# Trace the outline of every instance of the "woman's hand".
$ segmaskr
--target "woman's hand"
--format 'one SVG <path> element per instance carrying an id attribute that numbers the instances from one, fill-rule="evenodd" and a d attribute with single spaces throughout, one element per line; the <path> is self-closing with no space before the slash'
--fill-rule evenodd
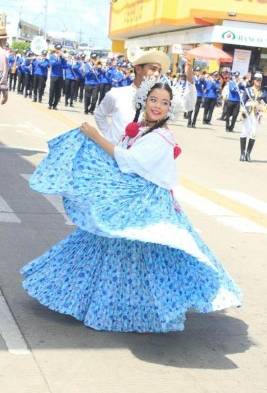
<path id="1" fill-rule="evenodd" d="M 101 135 L 96 128 L 95 128 L 88 123 L 86 122 L 84 122 L 80 127 L 81 132 L 82 132 L 100 146 L 110 155 L 113 157 L 114 157 L 114 150 L 115 146 L 112 144 Z"/>
<path id="2" fill-rule="evenodd" d="M 87 122 L 83 122 L 80 128 L 81 131 L 91 139 L 95 141 L 96 141 L 97 137 L 100 135 L 96 128 L 95 128 L 88 123 Z"/>

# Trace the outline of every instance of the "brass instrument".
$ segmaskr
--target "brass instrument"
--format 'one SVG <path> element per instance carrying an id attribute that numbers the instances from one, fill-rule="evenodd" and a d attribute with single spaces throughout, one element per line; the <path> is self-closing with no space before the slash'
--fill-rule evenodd
<path id="1" fill-rule="evenodd" d="M 15 74 L 17 69 L 17 66 L 16 61 L 15 61 L 11 68 L 11 74 Z"/>
<path id="2" fill-rule="evenodd" d="M 250 89 L 246 89 L 246 92 L 248 96 L 248 101 L 244 104 L 243 108 L 243 112 L 242 114 L 243 118 L 246 118 L 253 113 L 259 122 L 263 114 L 267 109 L 267 105 L 261 97 L 262 95 L 262 91 L 254 88 L 253 87 Z M 251 93 L 252 90 L 252 95 Z"/>
<path id="3" fill-rule="evenodd" d="M 31 50 L 34 54 L 39 55 L 41 55 L 43 51 L 48 49 L 48 45 L 45 39 L 41 36 L 35 36 L 32 41 L 31 44 Z"/>

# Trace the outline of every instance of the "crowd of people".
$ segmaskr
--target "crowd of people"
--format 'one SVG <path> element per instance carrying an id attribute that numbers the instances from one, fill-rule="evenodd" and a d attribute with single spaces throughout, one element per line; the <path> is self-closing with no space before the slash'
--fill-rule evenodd
<path id="1" fill-rule="evenodd" d="M 214 109 L 216 105 L 222 105 L 222 112 L 219 120 L 225 121 L 225 132 L 233 132 L 239 113 L 241 113 L 241 117 L 243 124 L 240 140 L 240 161 L 251 161 L 250 155 L 254 145 L 256 136 L 256 132 L 267 104 L 267 92 L 262 87 L 263 76 L 260 72 L 256 72 L 253 76 L 251 73 L 242 77 L 238 71 L 232 73 L 223 69 L 221 73 L 215 72 L 210 75 L 196 67 L 195 72 L 194 81 L 197 92 L 197 101 L 194 110 L 185 115 L 188 119 L 187 127 L 195 128 L 200 108 L 203 106 L 204 110 L 202 122 L 209 125 L 212 119 Z"/>
<path id="2" fill-rule="evenodd" d="M 50 78 L 49 91 L 49 109 L 56 110 L 61 96 L 64 95 L 65 99 L 65 106 L 73 107 L 75 101 L 84 102 L 84 114 L 93 113 L 97 104 L 101 102 L 107 92 L 113 87 L 125 86 L 131 84 L 133 79 L 133 71 L 131 66 L 128 61 L 117 61 L 114 59 L 108 59 L 104 62 L 97 58 L 97 54 L 91 53 L 90 57 L 82 53 L 78 54 L 72 51 L 68 53 L 64 52 L 61 45 L 57 44 L 52 52 L 48 54 L 46 50 L 42 51 L 41 55 L 37 56 L 31 51 L 21 53 L 11 50 L 8 56 L 9 78 L 9 89 L 30 98 L 35 102 L 42 102 L 47 82 L 48 76 Z"/>
<path id="3" fill-rule="evenodd" d="M 251 73 L 245 76 L 241 77 L 239 71 L 231 72 L 223 69 L 221 73 L 215 72 L 209 75 L 205 70 L 201 71 L 199 67 L 196 67 L 194 80 L 197 91 L 197 102 L 194 112 L 188 114 L 188 127 L 196 128 L 196 123 L 198 116 L 199 110 L 202 106 L 204 109 L 202 124 L 211 124 L 213 114 L 215 106 L 222 106 L 222 113 L 219 119 L 225 121 L 225 130 L 230 132 L 234 131 L 235 124 L 241 108 L 243 108 L 245 103 L 248 90 L 253 84 L 255 80 L 262 82 L 263 77 L 261 73 L 257 72 L 253 77 Z"/>
<path id="4" fill-rule="evenodd" d="M 57 111 L 59 102 L 63 96 L 65 106 L 73 107 L 75 102 L 83 103 L 84 114 L 95 114 L 95 110 L 101 103 L 109 90 L 124 86 L 130 86 L 134 83 L 135 75 L 134 66 L 124 57 L 118 58 L 100 59 L 93 51 L 88 57 L 83 53 L 78 54 L 72 51 L 68 52 L 63 51 L 61 44 L 57 44 L 51 52 L 43 51 L 41 55 L 37 56 L 31 51 L 20 53 L 16 50 L 9 50 L 8 57 L 8 86 L 9 90 L 30 98 L 35 102 L 42 102 L 49 77 L 48 108 Z M 233 133 L 239 114 L 241 121 L 243 118 L 243 129 L 240 141 L 240 161 L 250 161 L 250 154 L 255 141 L 256 130 L 261 118 L 263 110 L 262 105 L 267 102 L 267 94 L 262 89 L 263 76 L 259 71 L 253 75 L 249 73 L 245 76 L 240 76 L 239 71 L 233 72 L 226 68 L 210 73 L 195 66 L 193 79 L 198 97 L 194 109 L 184 113 L 188 128 L 196 128 L 200 111 L 203 107 L 202 124 L 211 125 L 215 106 L 222 106 L 222 112 L 219 119 L 225 122 L 225 130 Z M 178 88 L 183 96 L 187 84 L 187 75 L 182 72 L 175 75 L 169 68 L 162 77 L 174 88 Z M 256 121 L 251 120 L 252 111 L 255 115 Z M 101 111 L 101 107 L 96 116 L 96 121 Z"/>

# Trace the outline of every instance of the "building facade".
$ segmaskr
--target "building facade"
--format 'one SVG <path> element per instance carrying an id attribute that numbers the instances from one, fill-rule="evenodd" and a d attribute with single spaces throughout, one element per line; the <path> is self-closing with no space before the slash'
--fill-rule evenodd
<path id="1" fill-rule="evenodd" d="M 10 45 L 11 45 L 13 41 L 20 41 L 31 42 L 35 36 L 43 35 L 43 31 L 39 26 L 35 25 L 32 24 L 19 18 L 11 18 L 8 14 L 7 18 L 8 20 L 7 27 L 8 41 Z"/>
<path id="2" fill-rule="evenodd" d="M 251 71 L 262 70 L 267 78 L 267 0 L 225 0 L 221 1 L 207 0 L 203 1 L 195 0 L 113 0 L 111 4 L 109 36 L 113 41 L 113 50 L 118 51 L 123 49 L 129 53 L 136 48 L 160 48 L 169 53 L 174 63 L 179 53 L 203 43 L 210 43 L 215 44 L 234 56 L 233 66 L 235 70 L 239 68 L 242 74 Z"/>

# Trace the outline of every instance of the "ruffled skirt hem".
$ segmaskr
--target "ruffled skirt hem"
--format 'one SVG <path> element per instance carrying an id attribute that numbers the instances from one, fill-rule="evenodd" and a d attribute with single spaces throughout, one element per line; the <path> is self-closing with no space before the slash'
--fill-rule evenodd
<path id="1" fill-rule="evenodd" d="M 217 271 L 182 251 L 173 249 L 167 246 L 122 239 L 105 238 L 77 229 L 74 233 L 56 245 L 44 255 L 25 266 L 21 271 L 25 279 L 22 285 L 28 293 L 42 304 L 55 311 L 72 316 L 95 330 L 129 332 L 158 332 L 179 331 L 183 330 L 187 311 L 192 310 L 204 313 L 222 309 L 227 307 L 240 305 L 240 294 L 238 289 L 228 276 Z"/>

